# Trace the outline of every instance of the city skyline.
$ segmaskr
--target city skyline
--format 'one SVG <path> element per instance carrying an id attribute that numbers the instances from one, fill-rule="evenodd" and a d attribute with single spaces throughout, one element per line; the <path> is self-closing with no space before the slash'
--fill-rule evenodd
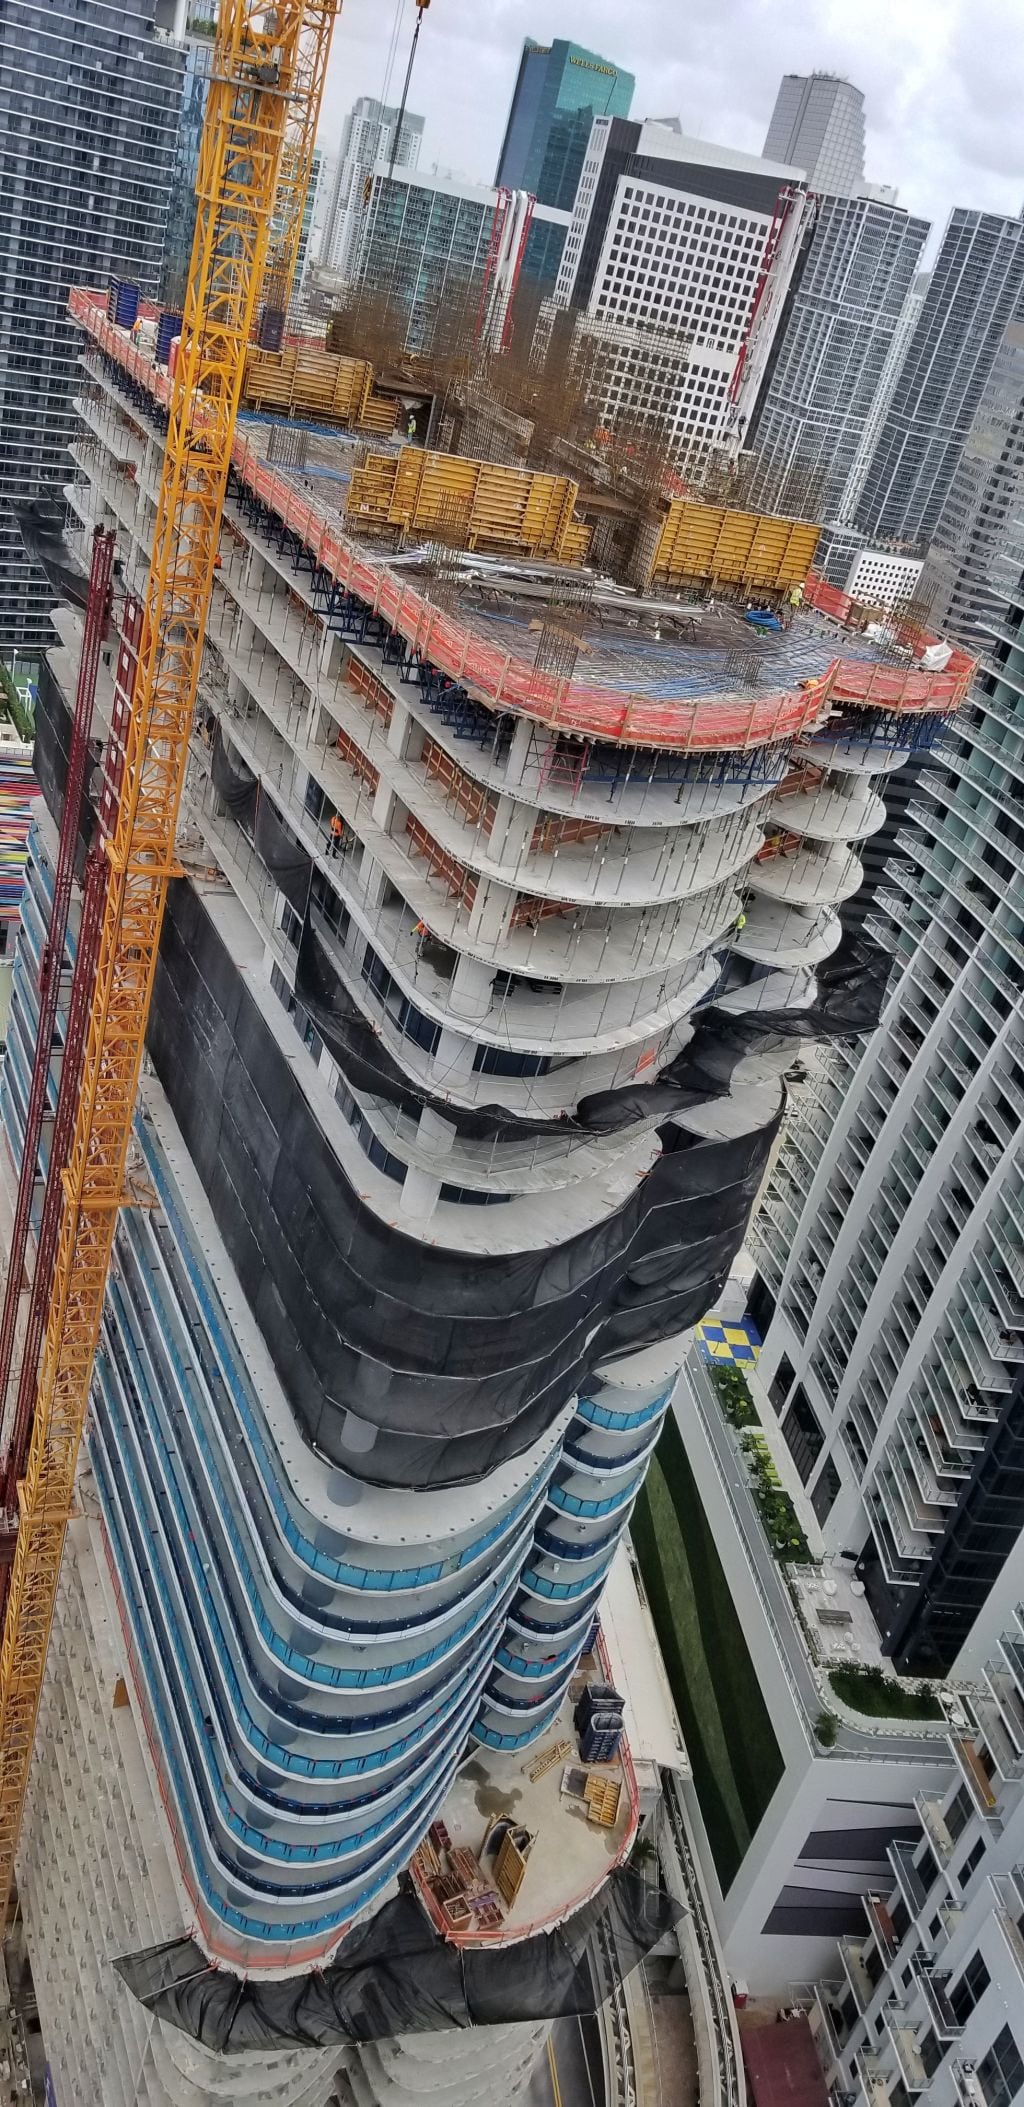
<path id="1" fill-rule="evenodd" d="M 932 245 L 955 204 L 1004 213 L 1020 211 L 1020 183 L 1009 124 L 999 113 L 1013 105 L 998 58 L 1007 51 L 1012 15 L 1008 0 L 984 0 L 969 22 L 965 0 L 950 0 L 937 19 L 915 0 L 873 1 L 855 19 L 830 9 L 810 33 L 805 11 L 786 6 L 767 11 L 740 0 L 698 18 L 676 61 L 666 50 L 664 0 L 641 0 L 625 17 L 606 0 L 565 0 L 543 9 L 533 0 L 485 0 L 470 12 L 451 7 L 430 13 L 421 38 L 414 78 L 413 105 L 428 112 L 423 158 L 489 178 L 495 163 L 525 35 L 565 37 L 608 52 L 615 63 L 637 75 L 633 111 L 640 116 L 678 115 L 689 132 L 758 153 L 784 72 L 836 71 L 865 93 L 868 179 L 898 186 L 902 205 L 933 222 Z M 374 0 L 349 0 L 340 26 L 328 84 L 321 140 L 329 148 L 352 102 L 361 92 L 380 96 L 388 39 Z M 413 17 L 412 0 L 407 0 L 389 92 L 397 94 Z"/>

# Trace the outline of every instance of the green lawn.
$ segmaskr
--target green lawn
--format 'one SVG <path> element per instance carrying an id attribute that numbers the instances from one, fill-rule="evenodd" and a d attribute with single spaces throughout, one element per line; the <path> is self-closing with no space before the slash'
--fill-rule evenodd
<path id="1" fill-rule="evenodd" d="M 675 1420 L 670 1414 L 632 1518 L 632 1537 L 691 1760 L 696 1791 L 723 1892 L 729 1886 L 783 1772 L 783 1763 L 739 1621 Z"/>

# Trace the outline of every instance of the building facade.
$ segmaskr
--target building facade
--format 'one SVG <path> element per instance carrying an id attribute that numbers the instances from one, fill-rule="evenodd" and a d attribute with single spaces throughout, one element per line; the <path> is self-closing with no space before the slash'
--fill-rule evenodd
<path id="1" fill-rule="evenodd" d="M 864 98 L 862 92 L 846 81 L 827 74 L 817 73 L 806 76 L 786 74 L 780 86 L 763 150 L 766 159 L 793 164 L 804 172 L 810 190 L 852 198 L 864 187 Z"/>
<path id="2" fill-rule="evenodd" d="M 781 1565 L 769 1539 L 741 1434 L 728 1422 L 713 1365 L 694 1346 L 684 1366 L 668 1427 L 630 1529 L 675 1690 L 692 1774 L 681 1785 L 730 1976 L 754 1995 L 789 2000 L 794 1986 L 834 1974 L 837 1940 L 863 1931 L 864 1898 L 889 1878 L 889 1844 L 918 1837 L 916 1794 L 943 1790 L 949 1770 L 944 1718 L 881 1722 L 842 1703 L 829 1681 L 830 1672 L 879 1663 L 877 1638 L 848 1566 L 823 1554 L 814 1520 L 791 1467 L 787 1474 L 799 1526 L 808 1534 L 807 1563 Z"/>
<path id="3" fill-rule="evenodd" d="M 1024 604 L 1020 557 L 1007 540 L 1000 598 L 979 615 L 984 650 L 970 705 L 928 776 L 928 796 L 913 802 L 875 927 L 895 951 L 896 972 L 881 1029 L 857 1061 L 836 1054 L 818 1068 L 810 1109 L 793 1117 L 752 1239 L 771 1325 L 760 1371 L 830 1546 L 854 1551 L 889 1654 L 907 1672 L 941 1672 L 973 1654 L 1020 1585 L 1024 1384 L 1024 1265 L 1018 1203 L 1021 1136 L 1020 972 L 1024 961 L 1024 887 L 1018 806 L 1024 734 Z"/>
<path id="4" fill-rule="evenodd" d="M 555 292 L 556 305 L 576 309 L 583 327 L 606 348 L 605 421 L 642 420 L 662 429 L 668 451 L 681 456 L 739 444 L 770 353 L 793 270 L 808 203 L 797 171 L 687 138 L 665 124 L 598 119 L 593 128 Z"/>
<path id="5" fill-rule="evenodd" d="M 0 21 L 0 73 L 4 83 L 6 153 L 0 258 L 0 653 L 38 654 L 49 640 L 49 586 L 23 549 L 10 507 L 59 488 L 67 473 L 67 444 L 74 426 L 75 333 L 67 318 L 67 298 L 75 279 L 104 284 L 113 274 L 138 281 L 146 294 L 158 289 L 181 105 L 185 49 L 173 36 L 181 11 L 166 0 L 86 0 L 72 11 L 35 0 L 10 0 Z"/>
<path id="6" fill-rule="evenodd" d="M 854 196 L 826 195 L 817 200 L 815 217 L 799 256 L 762 391 L 745 440 L 754 455 L 752 501 L 783 511 L 798 511 L 829 521 L 847 518 L 858 458 L 912 288 L 929 225 L 897 207 Z"/>
<path id="7" fill-rule="evenodd" d="M 541 202 L 571 213 L 595 116 L 628 117 L 635 86 L 634 77 L 600 56 L 559 38 L 544 47 L 526 38 L 495 177 L 495 186 L 527 190 Z"/>
<path id="8" fill-rule="evenodd" d="M 813 2022 L 826 2081 L 860 2107 L 924 2095 L 937 2107 L 1009 2107 L 1024 2091 L 1024 1687 L 1021 1671 L 1022 1616 L 1010 1614 L 1000 1646 L 985 1664 L 975 1694 L 958 1699 L 950 1736 L 950 1761 L 942 1786 L 917 1796 L 918 1827 L 914 1841 L 891 1846 L 889 1876 L 867 1899 L 861 1934 L 840 1941 L 837 1967 L 819 1988 Z"/>
<path id="9" fill-rule="evenodd" d="M 59 2099 L 122 2107 L 206 2107 L 224 2094 L 225 2070 L 198 2015 L 228 1992 L 233 2022 L 254 1997 L 265 2056 L 237 2058 L 237 2087 L 270 2107 L 369 2107 L 440 2061 L 448 2101 L 477 2097 L 483 2071 L 515 2098 L 538 2044 L 502 1977 L 504 2027 L 410 2046 L 381 1979 L 372 2041 L 329 2025 L 316 2052 L 294 1998 L 362 1978 L 364 1941 L 409 1936 L 402 1995 L 437 2008 L 410 1955 L 424 1946 L 458 1991 L 463 1945 L 493 1956 L 595 1905 L 630 1853 L 640 1811 L 629 1747 L 613 1733 L 600 1823 L 565 1812 L 561 1762 L 579 1732 L 568 1689 L 608 1678 L 594 1617 L 670 1400 L 688 1328 L 728 1268 L 771 1148 L 783 1097 L 776 1012 L 809 997 L 839 934 L 833 903 L 856 885 L 857 859 L 812 835 L 797 866 L 761 852 L 798 733 L 838 706 L 873 712 L 863 658 L 833 668 L 836 638 L 807 619 L 797 687 L 785 632 L 759 686 L 722 707 L 723 644 L 706 716 L 692 701 L 707 655 L 650 627 L 659 675 L 641 722 L 585 681 L 572 689 L 590 731 L 582 748 L 550 726 L 533 641 L 536 601 L 517 601 L 516 569 L 439 575 L 435 598 L 367 543 L 339 542 L 336 569 L 322 560 L 352 444 L 342 435 L 294 472 L 264 458 L 257 429 L 233 480 L 203 662 L 202 699 L 179 840 L 186 874 L 170 901 L 135 1133 L 150 1204 L 120 1221 L 96 1372 L 78 1530 L 66 1568 L 46 1705 L 54 1731 L 34 1780 L 18 1889 Z M 70 502 L 84 546 L 97 523 L 115 524 L 129 577 L 149 549 L 170 382 L 86 292 L 74 300 L 87 340 Z M 1 1107 L 12 1159 L 23 1131 L 54 834 L 41 824 L 32 852 Z M 80 622 L 66 609 L 40 691 L 36 767 L 52 817 L 59 812 Z M 483 1872 L 480 1817 L 511 1794 L 531 1853 L 521 1888 Z M 116 668 L 100 670 L 100 727 L 131 677 L 132 607 Z M 917 708 L 933 677 L 909 668 L 889 702 Z M 620 677 L 595 620 L 586 671 Z M 516 629 L 488 642 L 495 577 Z M 95 1851 L 106 1819 L 117 1819 L 116 1853 Z"/>
<path id="10" fill-rule="evenodd" d="M 314 261 L 337 273 L 344 283 L 351 277 L 364 219 L 366 186 L 377 164 L 394 165 L 396 169 L 413 170 L 419 162 L 425 118 L 364 96 L 359 98 L 345 118 L 334 162 L 332 190 L 317 218 L 321 221 Z"/>
<path id="11" fill-rule="evenodd" d="M 567 215 L 538 205 L 525 193 L 500 191 L 459 178 L 411 171 L 400 177 L 380 163 L 366 183 L 367 196 L 357 247 L 352 249 L 350 267 L 353 286 L 360 292 L 388 298 L 405 320 L 407 347 L 417 349 L 432 341 L 468 344 L 498 334 L 523 268 L 524 248 L 534 227 L 554 229 L 562 241 L 568 221 Z"/>
<path id="12" fill-rule="evenodd" d="M 964 446 L 1008 323 L 1018 316 L 1024 291 L 1024 221 L 957 207 L 951 215 L 857 505 L 854 523 L 868 535 L 923 546 L 931 542 L 952 486 Z"/>
<path id="13" fill-rule="evenodd" d="M 929 552 L 921 588 L 937 620 L 965 642 L 977 644 L 982 633 L 980 625 L 997 617 L 1007 534 L 1016 532 L 1024 505 L 1024 322 L 1008 324 L 980 401 Z"/>
<path id="14" fill-rule="evenodd" d="M 571 214 L 595 116 L 628 117 L 635 86 L 634 77 L 600 56 L 559 38 L 544 47 L 526 38 L 495 178 L 496 188 L 527 191 L 542 204 Z M 537 220 L 530 230 L 523 266 L 526 275 L 543 291 L 552 290 L 564 247 L 565 223 Z"/>

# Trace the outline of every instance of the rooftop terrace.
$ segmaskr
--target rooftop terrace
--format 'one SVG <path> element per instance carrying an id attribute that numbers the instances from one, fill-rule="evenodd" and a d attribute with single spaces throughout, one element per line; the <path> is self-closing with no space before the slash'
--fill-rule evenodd
<path id="1" fill-rule="evenodd" d="M 479 1745 L 462 1768 L 426 1840 L 414 1856 L 409 1870 L 431 1921 L 450 1943 L 465 1946 L 507 1943 L 553 1927 L 577 1910 L 626 1856 L 636 1833 L 640 1802 L 626 1738 L 611 1763 L 581 1763 L 573 1720 L 573 1695 L 585 1682 L 607 1680 L 607 1655 L 602 1655 L 584 1656 L 580 1671 L 551 1726 L 531 1747 L 507 1754 Z M 521 1845 L 526 1864 L 517 1891 L 511 1892 L 499 1855 L 506 1822 Z"/>
<path id="2" fill-rule="evenodd" d="M 962 702 L 974 667 L 970 658 L 956 651 L 944 669 L 931 671 L 805 609 L 786 628 L 753 626 L 737 606 L 640 597 L 590 574 L 466 553 L 446 558 L 444 580 L 429 570 L 423 551 L 391 555 L 356 534 L 343 506 L 357 448 L 348 434 L 318 426 L 308 431 L 301 467 L 268 459 L 275 419 L 247 418 L 240 426 L 233 459 L 240 480 L 312 556 L 318 568 L 372 607 L 417 651 L 487 706 L 524 714 L 573 735 L 683 750 L 744 749 L 812 732 L 843 704 L 910 713 L 946 713 Z M 163 409 L 172 388 L 166 370 L 106 318 L 105 295 L 78 288 L 70 294 L 70 312 L 104 353 Z M 571 628 L 571 675 L 537 669 L 538 637 L 556 579 L 585 579 L 594 596 L 560 619 Z M 558 625 L 557 607 L 546 618 Z"/>

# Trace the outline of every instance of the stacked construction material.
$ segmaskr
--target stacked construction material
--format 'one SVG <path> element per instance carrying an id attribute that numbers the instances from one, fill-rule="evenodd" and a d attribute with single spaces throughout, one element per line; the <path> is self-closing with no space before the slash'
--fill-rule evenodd
<path id="1" fill-rule="evenodd" d="M 373 389 L 374 371 L 367 361 L 337 356 L 312 344 L 289 344 L 276 352 L 252 345 L 247 358 L 242 401 L 247 408 L 268 408 L 289 416 L 297 416 L 383 434 L 394 430 L 397 407 L 394 397 L 378 397 Z"/>
<path id="2" fill-rule="evenodd" d="M 437 538 L 453 545 L 580 565 L 587 559 L 591 530 L 575 515 L 580 486 L 571 479 L 409 446 L 397 454 L 372 454 L 352 474 L 346 511 L 361 533 L 389 531 L 400 545 L 406 537 Z"/>
<path id="3" fill-rule="evenodd" d="M 115 278 L 111 282 L 107 297 L 107 318 L 118 327 L 131 330 L 138 316 L 140 303 L 139 288 L 137 284 Z"/>
<path id="4" fill-rule="evenodd" d="M 601 1682 L 587 1683 L 575 1707 L 574 1722 L 579 1740 L 580 1755 L 584 1763 L 602 1763 L 614 1761 L 617 1757 L 623 1730 L 623 1699 L 612 1685 Z"/>

